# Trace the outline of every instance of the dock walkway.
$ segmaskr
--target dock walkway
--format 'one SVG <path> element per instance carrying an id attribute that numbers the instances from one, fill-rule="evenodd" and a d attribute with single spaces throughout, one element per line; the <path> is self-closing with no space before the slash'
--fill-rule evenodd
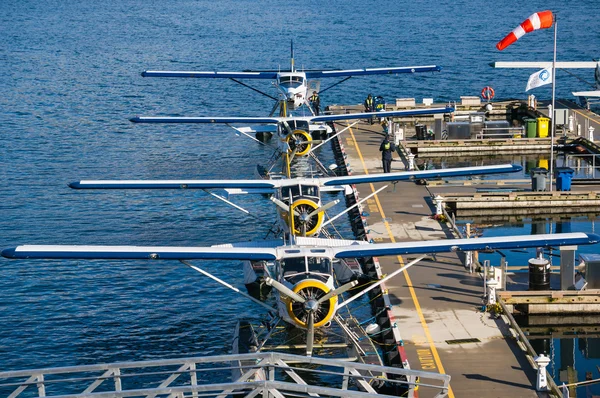
<path id="1" fill-rule="evenodd" d="M 451 375 L 449 397 L 531 397 L 546 396 L 535 391 L 536 373 L 502 321 L 493 319 L 487 313 L 481 312 L 483 283 L 479 275 L 467 273 L 457 253 L 439 255 L 415 265 L 389 282 L 387 287 L 394 306 L 393 313 L 397 321 L 411 368 L 417 370 L 435 371 Z M 396 242 L 416 240 L 435 240 L 453 237 L 451 231 L 430 217 L 434 211 L 427 187 L 410 182 L 400 182 L 387 188 L 369 200 L 365 208 L 370 236 L 375 242 Z M 354 174 L 380 173 L 382 168 L 379 146 L 384 134 L 378 124 L 361 123 L 345 132 L 343 140 L 348 157 L 347 161 Z M 413 257 L 379 258 L 384 273 L 389 273 L 413 259 Z M 359 186 L 360 196 L 365 197 L 384 185 Z M 392 171 L 406 170 L 404 164 L 396 157 L 392 165 Z M 421 398 L 429 396 L 426 389 L 418 392 Z"/>

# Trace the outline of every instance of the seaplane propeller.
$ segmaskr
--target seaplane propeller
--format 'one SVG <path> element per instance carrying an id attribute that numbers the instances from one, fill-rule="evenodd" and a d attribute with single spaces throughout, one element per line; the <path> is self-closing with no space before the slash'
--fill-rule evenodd
<path id="1" fill-rule="evenodd" d="M 292 206 L 294 217 L 294 233 L 304 236 L 315 234 L 321 225 L 323 220 L 323 214 L 325 211 L 339 203 L 339 200 L 335 200 L 317 208 L 315 203 L 306 199 L 300 199 L 293 204 Z"/>
<path id="2" fill-rule="evenodd" d="M 287 312 L 291 319 L 299 326 L 307 329 L 307 334 L 306 355 L 311 357 L 314 345 L 314 330 L 319 327 L 327 325 L 331 320 L 335 314 L 338 300 L 338 296 L 358 285 L 358 281 L 352 281 L 341 286 L 335 289 L 331 290 L 321 281 L 314 279 L 305 279 L 295 285 L 292 290 L 283 284 L 271 278 L 266 278 L 265 281 L 267 285 L 271 286 L 288 298 L 287 305 Z"/>

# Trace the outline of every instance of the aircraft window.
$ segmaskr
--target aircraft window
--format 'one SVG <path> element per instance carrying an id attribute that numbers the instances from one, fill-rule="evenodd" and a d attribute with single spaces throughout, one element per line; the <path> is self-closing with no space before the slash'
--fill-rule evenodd
<path id="1" fill-rule="evenodd" d="M 281 261 L 284 275 L 289 274 L 302 273 L 306 272 L 305 257 L 297 257 L 295 258 L 287 258 Z"/>
<path id="2" fill-rule="evenodd" d="M 286 87 L 291 87 L 293 88 L 298 87 L 302 85 L 304 80 L 301 76 L 284 76 L 279 79 L 280 85 Z"/>
<path id="3" fill-rule="evenodd" d="M 318 192 L 318 188 L 316 186 L 312 186 L 308 185 L 310 186 L 302 186 L 302 194 L 305 196 L 310 196 L 317 197 L 319 196 Z"/>
<path id="4" fill-rule="evenodd" d="M 289 199 L 290 194 L 290 190 L 291 192 L 292 197 L 296 197 L 299 196 L 300 190 L 299 186 L 293 186 L 289 187 L 282 187 L 282 200 L 286 200 Z"/>
<path id="5" fill-rule="evenodd" d="M 309 272 L 314 272 L 318 273 L 331 274 L 331 261 L 327 258 L 312 257 L 308 257 L 308 266 Z"/>

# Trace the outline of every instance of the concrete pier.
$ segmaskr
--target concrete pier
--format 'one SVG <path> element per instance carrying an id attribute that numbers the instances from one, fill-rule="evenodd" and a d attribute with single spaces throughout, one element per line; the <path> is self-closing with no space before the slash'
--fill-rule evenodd
<path id="1" fill-rule="evenodd" d="M 534 397 L 543 396 L 535 391 L 536 372 L 504 321 L 497 319 L 482 311 L 483 281 L 477 274 L 469 274 L 465 269 L 460 254 L 443 254 L 427 259 L 409 269 L 387 283 L 388 293 L 391 299 L 394 318 L 402 336 L 403 345 L 412 369 L 442 372 L 452 376 L 449 397 Z M 417 240 L 433 240 L 451 238 L 453 234 L 446 226 L 433 219 L 434 207 L 428 187 L 410 182 L 401 182 L 386 189 L 368 200 L 364 212 L 368 225 L 368 237 L 376 242 L 395 242 Z M 355 174 L 382 173 L 381 155 L 378 149 L 384 134 L 378 124 L 361 123 L 350 129 L 342 138 L 350 166 Z M 413 259 L 399 256 L 378 259 L 384 274 L 390 273 Z M 383 185 L 372 184 L 359 187 L 361 197 L 365 197 Z M 392 171 L 405 170 L 405 164 L 396 158 L 392 165 Z M 418 391 L 420 397 L 430 396 L 425 388 Z M 344 128 L 345 124 L 338 124 L 336 129 Z"/>

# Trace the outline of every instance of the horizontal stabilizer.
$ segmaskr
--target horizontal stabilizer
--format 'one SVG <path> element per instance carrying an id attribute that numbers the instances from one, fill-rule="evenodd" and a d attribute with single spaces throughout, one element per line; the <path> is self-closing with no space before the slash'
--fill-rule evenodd
<path id="1" fill-rule="evenodd" d="M 530 248 L 554 246 L 565 246 L 594 244 L 600 242 L 600 236 L 594 234 L 578 233 L 566 233 L 562 234 L 520 235 L 470 239 L 456 239 L 375 244 L 364 246 L 333 248 L 336 258 L 352 258 L 395 255 L 440 253 L 445 252 L 471 251 L 482 250 L 496 250 Z"/>
<path id="2" fill-rule="evenodd" d="M 518 165 L 505 164 L 503 165 L 493 165 L 429 170 L 417 171 L 412 171 L 363 175 L 357 175 L 326 178 L 322 179 L 323 185 L 328 186 L 357 184 L 366 183 L 396 181 L 403 181 L 420 179 L 480 175 L 496 173 L 508 173 L 521 171 L 522 167 Z"/>
<path id="3" fill-rule="evenodd" d="M 575 96 L 580 97 L 591 97 L 600 98 L 600 90 L 595 90 L 597 91 L 587 91 L 575 92 L 571 93 Z"/>

